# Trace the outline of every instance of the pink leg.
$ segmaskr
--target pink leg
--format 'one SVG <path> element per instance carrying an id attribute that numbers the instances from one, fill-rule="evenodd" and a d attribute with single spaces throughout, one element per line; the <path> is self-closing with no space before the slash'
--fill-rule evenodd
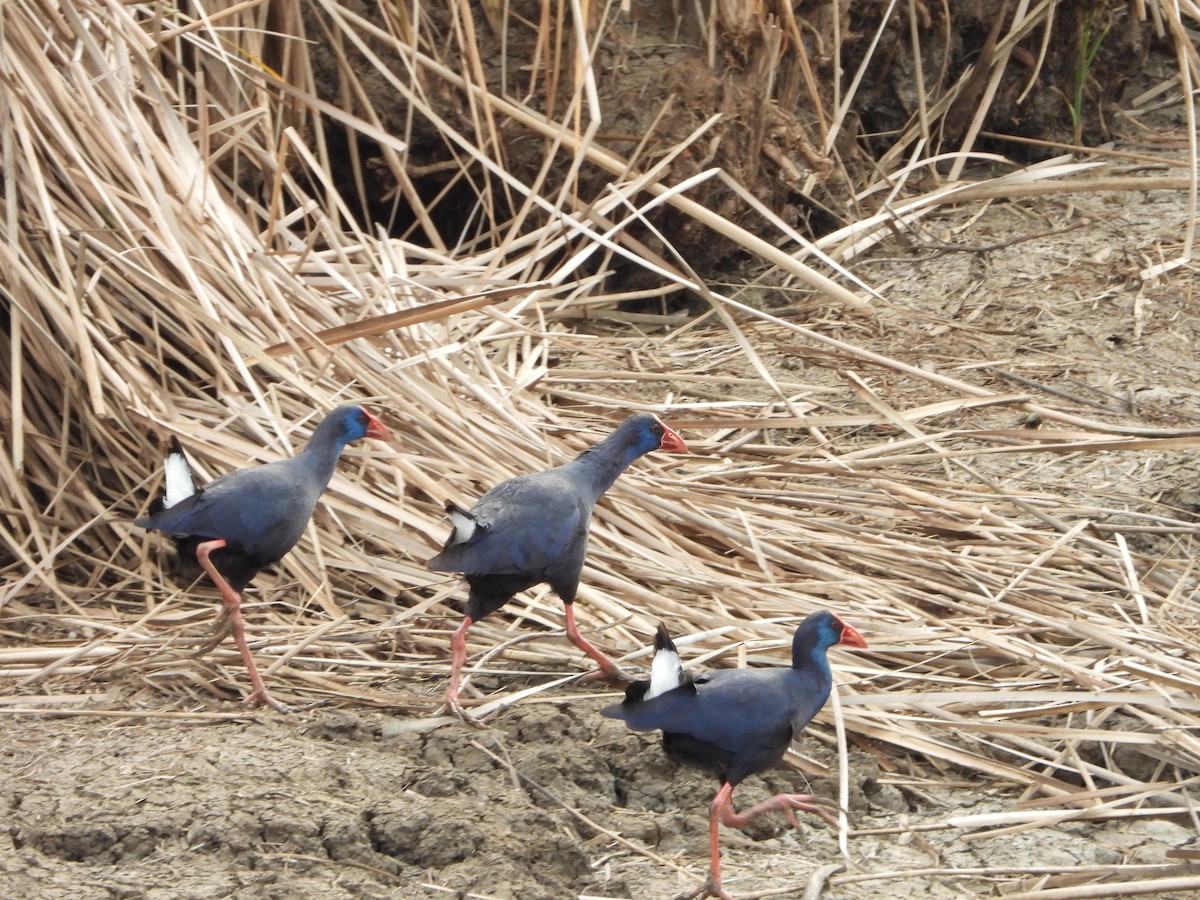
<path id="1" fill-rule="evenodd" d="M 764 813 L 773 812 L 782 812 L 793 827 L 799 827 L 799 823 L 794 813 L 795 810 L 810 812 L 819 816 L 836 830 L 838 826 L 837 820 L 829 810 L 838 808 L 836 804 L 829 800 L 811 795 L 797 794 L 779 794 L 739 814 L 733 808 L 731 797 L 733 788 L 726 784 L 718 794 L 713 805 L 720 804 L 718 812 L 722 824 L 732 827 L 742 827 Z"/>
<path id="2" fill-rule="evenodd" d="M 473 623 L 473 619 L 467 615 L 451 638 L 451 671 L 450 682 L 446 697 L 446 703 L 450 710 L 463 718 L 467 718 L 459 703 L 458 696 L 462 670 L 465 664 L 467 654 L 465 635 Z"/>
<path id="3" fill-rule="evenodd" d="M 719 840 L 719 824 L 741 828 L 763 813 L 779 811 L 783 813 L 795 828 L 799 824 L 794 814 L 794 810 L 814 812 L 836 829 L 837 821 L 826 808 L 835 805 L 830 801 L 810 795 L 788 794 L 779 794 L 739 814 L 734 809 L 732 803 L 733 786 L 725 781 L 710 805 L 709 815 L 710 833 L 710 868 L 708 878 L 697 890 L 688 895 L 688 900 L 712 896 L 724 900 L 733 900 L 723 889 L 721 879 Z"/>
<path id="4" fill-rule="evenodd" d="M 210 558 L 211 553 L 226 546 L 226 540 L 218 539 L 202 543 L 196 547 L 196 558 L 220 592 L 224 606 L 223 617 L 227 619 L 245 666 L 252 685 L 252 691 L 244 698 L 245 703 L 261 702 L 271 706 L 281 712 L 288 712 L 288 708 L 270 696 L 260 675 L 245 638 L 244 623 L 240 609 L 241 597 L 220 574 Z"/>
<path id="5" fill-rule="evenodd" d="M 566 634 L 571 643 L 595 661 L 601 669 L 597 676 L 621 682 L 628 682 L 632 680 L 621 669 L 590 643 L 579 633 L 574 616 L 573 602 L 567 602 L 565 606 L 565 618 Z"/>
<path id="6" fill-rule="evenodd" d="M 708 877 L 699 888 L 687 895 L 686 900 L 696 900 L 696 898 L 715 897 L 719 900 L 732 900 L 731 896 L 722 888 L 721 877 L 719 836 L 719 826 L 721 822 L 721 815 L 725 805 L 731 806 L 732 785 L 725 782 L 710 805 L 709 815 L 710 837 L 710 867 Z"/>

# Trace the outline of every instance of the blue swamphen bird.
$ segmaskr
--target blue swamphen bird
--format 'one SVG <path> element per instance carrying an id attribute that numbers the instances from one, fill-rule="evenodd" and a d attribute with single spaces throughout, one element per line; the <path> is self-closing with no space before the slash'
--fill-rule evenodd
<path id="1" fill-rule="evenodd" d="M 466 656 L 465 635 L 472 624 L 506 604 L 516 593 L 545 581 L 564 602 L 567 639 L 597 662 L 604 674 L 611 676 L 619 670 L 579 634 L 572 610 L 584 561 L 593 506 L 628 466 L 643 455 L 657 449 L 683 454 L 687 448 L 681 438 L 655 415 L 644 413 L 629 417 L 607 437 L 562 466 L 513 478 L 488 490 L 469 511 L 448 501 L 445 508 L 454 527 L 441 552 L 427 563 L 433 571 L 463 573 L 470 589 L 463 622 L 451 637 L 452 667 L 447 702 L 451 709 L 461 714 L 458 698 L 459 681 Z"/>
<path id="2" fill-rule="evenodd" d="M 163 495 L 152 502 L 149 515 L 136 521 L 136 525 L 171 536 L 176 544 L 175 576 L 192 579 L 203 569 L 221 593 L 223 608 L 217 635 L 228 622 L 253 686 L 244 702 L 263 702 L 283 711 L 287 709 L 269 695 L 247 645 L 240 607 L 241 593 L 261 569 L 278 561 L 298 542 L 334 472 L 342 450 L 348 443 L 367 437 L 390 441 L 390 433 L 380 421 L 359 405 L 341 405 L 329 413 L 315 429 L 309 442 L 295 457 L 228 473 L 200 487 L 178 441 L 173 439 L 164 467 L 165 481 Z"/>
<path id="3" fill-rule="evenodd" d="M 650 679 L 629 685 L 624 701 L 601 710 L 604 716 L 621 720 L 632 730 L 661 730 L 664 753 L 678 762 L 714 773 L 722 784 L 710 806 L 710 869 L 707 881 L 689 897 L 729 897 L 721 885 L 718 825 L 741 827 L 765 812 L 781 811 L 793 826 L 798 826 L 794 810 L 814 812 L 836 827 L 836 822 L 825 808 L 831 802 L 806 794 L 780 794 L 739 814 L 733 809 L 732 792 L 743 779 L 776 766 L 796 736 L 827 701 L 833 677 L 825 653 L 836 644 L 865 648 L 867 643 L 858 632 L 829 611 L 818 611 L 803 619 L 794 634 L 790 668 L 717 670 L 692 679 L 683 674 L 676 649 L 663 625 L 659 624 Z"/>

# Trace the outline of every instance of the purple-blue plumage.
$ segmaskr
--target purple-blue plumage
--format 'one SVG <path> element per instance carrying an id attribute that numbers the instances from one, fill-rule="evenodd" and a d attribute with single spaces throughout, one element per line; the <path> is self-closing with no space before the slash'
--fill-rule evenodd
<path id="1" fill-rule="evenodd" d="M 732 791 L 743 779 L 777 765 L 796 736 L 827 701 L 832 685 L 832 673 L 825 653 L 837 643 L 866 648 L 862 635 L 828 611 L 817 611 L 802 621 L 793 636 L 792 664 L 789 668 L 720 670 L 690 679 L 679 669 L 675 649 L 663 626 L 659 625 L 652 681 L 639 681 L 628 687 L 624 701 L 601 710 L 603 716 L 620 719 L 632 730 L 661 730 L 664 752 L 676 761 L 714 773 L 723 784 L 710 809 L 711 872 L 704 888 L 717 896 L 728 896 L 721 890 L 717 823 L 740 827 L 765 811 L 782 811 L 795 824 L 794 810 L 808 810 L 826 816 L 817 797 L 782 794 L 739 815 L 732 809 Z M 675 686 L 661 684 L 671 671 L 675 672 Z"/>
<path id="2" fill-rule="evenodd" d="M 294 457 L 259 466 L 232 471 L 195 490 L 192 495 L 165 508 L 159 501 L 158 508 L 135 524 L 174 537 L 181 563 L 195 570 L 195 546 L 207 540 L 224 539 L 226 546 L 212 554 L 213 561 L 235 591 L 243 590 L 259 570 L 280 560 L 299 540 L 335 470 L 341 452 L 347 444 L 367 436 L 388 439 L 385 427 L 359 405 L 343 405 L 330 412 L 320 423 L 301 452 Z M 182 452 L 175 443 L 172 452 Z"/>
<path id="3" fill-rule="evenodd" d="M 463 573 L 470 589 L 463 624 L 452 639 L 452 670 L 448 701 L 457 710 L 457 682 L 465 656 L 465 633 L 471 624 L 503 606 L 518 592 L 545 581 L 565 603 L 568 637 L 607 672 L 616 671 L 611 662 L 582 638 L 575 627 L 572 608 L 585 559 L 591 514 L 596 502 L 632 462 L 654 449 L 686 453 L 684 442 L 654 414 L 639 414 L 629 417 L 606 438 L 559 467 L 506 480 L 485 493 L 470 510 L 448 502 L 446 509 L 454 527 L 441 552 L 427 562 L 433 571 Z"/>
<path id="4" fill-rule="evenodd" d="M 630 464 L 643 455 L 659 447 L 681 453 L 686 449 L 675 435 L 653 415 L 641 414 L 628 418 L 613 433 L 566 464 L 551 469 L 510 479 L 488 490 L 469 511 L 453 505 L 448 510 L 457 525 L 440 553 L 427 562 L 432 570 L 465 574 L 473 593 L 504 594 L 504 602 L 518 591 L 546 581 L 566 603 L 574 600 L 585 555 L 591 514 L 596 502 Z M 469 600 L 468 615 L 477 620 L 502 604 L 472 610 Z"/>
<path id="5" fill-rule="evenodd" d="M 345 444 L 367 437 L 387 440 L 390 436 L 380 421 L 358 405 L 340 405 L 320 422 L 304 449 L 295 457 L 251 468 L 236 470 L 199 487 L 177 441 L 173 441 L 167 464 L 167 484 L 164 495 L 151 504 L 150 513 L 135 524 L 170 535 L 177 546 L 173 574 L 182 578 L 195 578 L 203 568 L 218 586 L 255 689 L 248 698 L 278 705 L 267 694 L 241 634 L 240 595 L 259 570 L 278 561 L 299 541 L 334 471 Z"/>
<path id="6" fill-rule="evenodd" d="M 602 710 L 604 716 L 621 719 L 633 730 L 662 730 L 667 754 L 709 771 L 734 784 L 779 762 L 793 738 L 827 701 L 833 679 L 825 651 L 839 643 L 855 644 L 849 635 L 862 639 L 831 612 L 821 611 L 809 615 L 797 628 L 792 643 L 792 666 L 785 668 L 716 670 L 683 682 L 680 687 L 647 700 L 639 699 L 640 682 L 628 688 L 626 700 Z"/>

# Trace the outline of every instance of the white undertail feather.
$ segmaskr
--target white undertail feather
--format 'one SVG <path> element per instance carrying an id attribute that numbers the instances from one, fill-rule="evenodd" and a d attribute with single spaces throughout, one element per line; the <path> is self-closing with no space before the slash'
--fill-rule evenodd
<path id="1" fill-rule="evenodd" d="M 454 528 L 453 543 L 458 544 L 467 542 L 473 536 L 476 526 L 476 522 L 470 515 L 456 508 L 451 507 L 447 509 L 448 516 Z"/>
<path id="2" fill-rule="evenodd" d="M 164 509 L 169 508 L 193 495 L 196 490 L 192 471 L 186 458 L 181 452 L 172 452 L 167 455 L 164 465 L 165 484 L 162 505 Z"/>
<path id="3" fill-rule="evenodd" d="M 656 651 L 651 664 L 650 685 L 643 699 L 647 701 L 676 688 L 684 683 L 684 676 L 679 656 L 675 647 L 661 624 L 655 641 Z"/>

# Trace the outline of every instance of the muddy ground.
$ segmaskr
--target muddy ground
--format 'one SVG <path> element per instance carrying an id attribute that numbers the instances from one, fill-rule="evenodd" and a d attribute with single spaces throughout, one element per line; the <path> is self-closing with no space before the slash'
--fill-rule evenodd
<path id="1" fill-rule="evenodd" d="M 699 885 L 708 865 L 706 811 L 716 785 L 665 760 L 652 736 L 634 735 L 597 712 L 617 695 L 595 682 L 558 689 L 503 713 L 485 730 L 438 716 L 442 681 L 378 687 L 425 697 L 424 708 L 393 712 L 345 706 L 292 712 L 244 711 L 235 699 L 243 681 L 221 685 L 231 699 L 194 706 L 186 695 L 158 694 L 159 707 L 145 707 L 145 683 L 131 673 L 104 686 L 106 713 L 13 714 L 14 698 L 0 695 L 0 900 L 4 898 L 466 898 L 667 898 Z M 999 390 L 1028 391 L 1039 400 L 1167 427 L 1196 426 L 1200 376 L 1196 262 L 1158 280 L 1142 281 L 1139 271 L 1178 254 L 1188 212 L 1183 193 L 1163 190 L 1046 197 L 935 215 L 851 267 L 884 296 L 873 319 L 768 286 L 737 294 L 741 299 L 886 356 Z M 849 756 L 851 832 L 842 855 L 836 834 L 819 820 L 804 818 L 798 831 L 770 819 L 722 835 L 726 887 L 738 897 L 968 898 L 1070 884 L 1088 878 L 1088 867 L 1182 865 L 1178 851 L 1196 845 L 1199 826 L 1185 816 L 1058 824 L 982 840 L 950 821 L 955 816 L 1012 809 L 1025 786 L 995 783 L 876 744 L 857 744 Z M 1112 486 L 1191 522 L 1200 508 L 1194 452 L 1112 456 L 1088 467 L 1089 488 Z M 669 60 L 651 76 L 662 92 L 682 95 L 663 130 L 688 134 L 694 109 L 721 109 L 688 101 L 727 91 L 711 73 L 676 64 L 675 41 L 652 39 L 621 54 Z M 809 778 L 792 766 L 749 781 L 735 794 L 739 807 L 781 790 L 837 795 L 837 767 L 828 725 L 821 721 L 800 750 L 830 773 Z M 848 404 L 855 399 L 838 360 L 757 325 L 750 331 L 769 363 L 803 381 L 844 387 Z M 1074 457 L 1039 458 L 1035 467 L 1011 455 L 977 463 L 990 477 L 1064 496 L 1081 487 Z M 895 407 L 943 398 L 929 384 L 863 367 L 875 391 Z M 1164 113 L 1145 142 L 1124 138 L 1116 149 L 1149 155 L 1182 147 L 1182 118 Z M 618 57 L 601 89 L 634 98 L 648 118 L 659 113 Z M 732 128 L 719 160 L 741 176 L 760 164 L 760 148 L 737 146 Z M 691 254 L 726 264 L 709 233 L 697 230 Z M 890 93 L 894 78 L 879 78 L 879 108 L 904 110 Z M 1177 174 L 1182 170 L 1131 162 L 1129 174 Z M 615 119 L 609 128 L 641 136 L 646 122 Z M 790 181 L 763 176 L 764 192 L 791 193 Z M 563 667 L 533 681 L 580 670 L 566 654 Z M 729 93 L 730 116 L 751 85 Z M 827 199 L 845 201 L 844 185 L 833 183 Z"/>
<path id="2" fill-rule="evenodd" d="M 430 699 L 426 711 L 413 715 L 352 708 L 311 709 L 285 716 L 215 701 L 201 710 L 167 704 L 152 717 L 4 716 L 0 784 L 0 896 L 52 898 L 372 897 L 662 898 L 700 884 L 706 869 L 706 808 L 715 785 L 664 760 L 652 738 L 628 733 L 596 712 L 615 695 L 596 682 L 559 689 L 501 714 L 490 728 L 478 730 L 435 716 L 441 682 L 404 687 Z M 995 372 L 977 370 L 979 360 L 999 361 L 1002 370 L 1164 425 L 1194 424 L 1199 376 L 1194 271 L 1186 267 L 1159 281 L 1141 282 L 1136 272 L 1177 248 L 1187 207 L 1176 192 L 1095 195 L 1026 204 L 998 204 L 957 234 L 963 220 L 941 219 L 931 236 L 963 244 L 958 251 L 881 252 L 859 268 L 889 298 L 869 328 L 829 307 L 813 316 L 819 327 L 888 354 L 994 384 Z M 803 896 L 811 878 L 828 874 L 823 896 L 959 898 L 1058 883 L 1056 869 L 1084 866 L 1180 864 L 1168 854 L 1196 839 L 1196 825 L 1184 817 L 1048 826 L 983 841 L 947 821 L 954 815 L 1011 809 L 1021 790 L 904 757 L 886 746 L 855 746 L 850 757 L 851 834 L 844 859 L 833 831 L 814 819 L 795 832 L 779 821 L 723 834 L 727 887 L 737 896 Z M 1129 478 L 1127 487 L 1186 516 L 1194 512 L 1196 464 L 1183 452 L 1113 457 L 1089 478 Z M 989 461 L 992 475 L 1071 491 L 1072 457 L 1049 458 L 1031 473 L 1010 456 Z M 749 782 L 736 794 L 739 804 L 807 785 L 801 771 L 787 768 Z M 827 726 L 803 742 L 803 752 L 835 773 L 810 781 L 813 791 L 834 797 L 838 781 Z M 969 247 L 1010 243 L 984 254 Z M 806 378 L 822 373 L 809 361 Z"/>
<path id="3" fill-rule="evenodd" d="M 705 872 L 706 809 L 713 785 L 668 763 L 651 743 L 596 715 L 598 699 L 538 704 L 508 712 L 493 729 L 475 730 L 454 724 L 415 734 L 412 720 L 352 711 L 320 711 L 213 724 L 26 721 L 11 731 L 3 752 L 4 784 L 0 791 L 8 826 L 0 841 L 0 889 L 5 897 L 300 898 L 384 897 L 661 898 L 698 885 Z M 850 860 L 841 859 L 833 832 L 815 819 L 798 831 L 764 820 L 746 833 L 726 832 L 723 850 L 727 886 L 737 897 L 769 889 L 800 897 L 813 873 L 832 863 L 845 863 L 845 872 L 833 875 L 824 895 L 831 898 L 979 896 L 1032 878 L 914 876 L 850 882 L 848 878 L 936 868 L 1171 862 L 1164 853 L 1190 838 L 1190 829 L 1171 821 L 1043 828 L 1006 839 L 975 842 L 955 829 L 850 838 Z M 969 780 L 885 779 L 868 753 L 853 753 L 851 808 L 857 829 L 939 825 L 948 814 L 999 810 L 1012 795 Z M 739 790 L 739 803 L 804 785 L 799 773 L 782 771 Z M 833 779 L 815 781 L 817 793 L 832 795 Z M 813 756 L 833 765 L 832 754 L 817 749 Z"/>

